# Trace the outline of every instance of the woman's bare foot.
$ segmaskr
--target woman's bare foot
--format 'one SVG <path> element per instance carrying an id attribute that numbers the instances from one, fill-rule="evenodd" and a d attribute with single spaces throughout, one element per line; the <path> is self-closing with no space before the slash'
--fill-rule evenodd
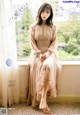
<path id="1" fill-rule="evenodd" d="M 51 111 L 48 106 L 47 107 L 42 109 L 42 111 L 46 114 L 51 114 Z"/>

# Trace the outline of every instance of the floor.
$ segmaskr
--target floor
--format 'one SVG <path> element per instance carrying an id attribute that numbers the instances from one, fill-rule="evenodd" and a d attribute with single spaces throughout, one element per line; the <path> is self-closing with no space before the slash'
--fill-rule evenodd
<path id="1" fill-rule="evenodd" d="M 80 103 L 49 103 L 49 106 L 51 110 L 52 114 L 50 115 L 80 115 Z M 38 107 L 34 109 L 30 106 L 27 106 L 26 103 L 23 103 L 19 104 L 11 106 L 11 108 L 8 108 L 8 115 L 45 115 L 42 111 L 38 109 Z"/>

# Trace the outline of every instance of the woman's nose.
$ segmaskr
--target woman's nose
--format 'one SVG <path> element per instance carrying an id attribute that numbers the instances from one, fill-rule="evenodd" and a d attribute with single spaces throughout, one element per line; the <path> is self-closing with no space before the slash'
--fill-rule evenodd
<path id="1" fill-rule="evenodd" d="M 44 16 L 48 13 L 44 12 Z"/>

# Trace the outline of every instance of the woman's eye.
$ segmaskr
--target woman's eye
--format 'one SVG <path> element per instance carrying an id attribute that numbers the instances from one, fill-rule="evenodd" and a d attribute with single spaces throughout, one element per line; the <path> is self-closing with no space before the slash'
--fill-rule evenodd
<path id="1" fill-rule="evenodd" d="M 49 12 L 50 11 L 47 11 L 47 15 Z"/>
<path id="2" fill-rule="evenodd" d="M 49 14 L 51 12 L 49 11 L 43 11 L 43 13 L 45 13 Z"/>

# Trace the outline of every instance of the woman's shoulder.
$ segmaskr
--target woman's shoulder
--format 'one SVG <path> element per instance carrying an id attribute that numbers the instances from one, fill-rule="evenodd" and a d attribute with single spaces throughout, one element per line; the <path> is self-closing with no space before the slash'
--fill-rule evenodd
<path id="1" fill-rule="evenodd" d="M 56 30 L 56 25 L 52 25 L 52 29 L 55 30 Z"/>
<path id="2" fill-rule="evenodd" d="M 34 29 L 36 25 L 36 23 L 34 23 L 30 25 L 30 28 Z"/>

